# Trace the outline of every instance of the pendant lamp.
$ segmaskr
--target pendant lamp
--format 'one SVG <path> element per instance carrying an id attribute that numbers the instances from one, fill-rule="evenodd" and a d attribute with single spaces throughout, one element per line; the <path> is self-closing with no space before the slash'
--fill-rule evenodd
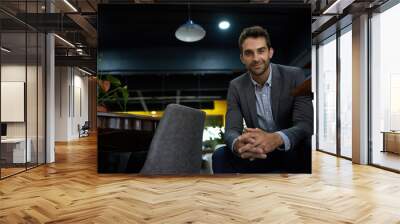
<path id="1" fill-rule="evenodd" d="M 206 32 L 200 25 L 196 24 L 191 20 L 190 15 L 190 4 L 188 4 L 188 21 L 182 25 L 177 29 L 175 33 L 175 37 L 179 40 L 185 42 L 195 42 L 200 40 L 204 38 L 206 33 Z"/>

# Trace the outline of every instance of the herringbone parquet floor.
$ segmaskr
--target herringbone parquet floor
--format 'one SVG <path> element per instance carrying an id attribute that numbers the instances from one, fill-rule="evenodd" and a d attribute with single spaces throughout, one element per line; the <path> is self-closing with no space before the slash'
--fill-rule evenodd
<path id="1" fill-rule="evenodd" d="M 318 152 L 313 152 L 313 175 L 244 175 L 185 177 L 143 177 L 126 174 L 96 174 L 96 138 L 91 137 L 66 144 L 56 144 L 56 163 L 40 167 L 0 181 L 0 223 L 131 223 L 305 223 L 370 223 L 375 224 L 400 223 L 400 175 L 368 166 L 353 165 L 351 162 Z"/>

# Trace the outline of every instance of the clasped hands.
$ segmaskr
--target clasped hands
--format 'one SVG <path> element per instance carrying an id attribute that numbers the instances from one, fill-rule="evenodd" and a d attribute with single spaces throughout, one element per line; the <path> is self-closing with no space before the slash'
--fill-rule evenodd
<path id="1" fill-rule="evenodd" d="M 234 148 L 235 152 L 243 159 L 247 159 L 251 160 L 258 159 L 263 159 L 267 158 L 267 153 L 274 151 L 278 147 L 283 144 L 283 139 L 279 134 L 275 133 L 269 133 L 257 128 L 246 128 L 243 134 L 239 136 L 235 143 Z"/>

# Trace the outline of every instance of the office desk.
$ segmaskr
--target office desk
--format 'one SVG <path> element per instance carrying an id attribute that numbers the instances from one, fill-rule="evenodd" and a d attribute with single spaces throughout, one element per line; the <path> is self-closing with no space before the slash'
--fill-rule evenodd
<path id="1" fill-rule="evenodd" d="M 389 131 L 387 132 L 382 132 L 383 134 L 383 152 L 390 152 L 398 154 L 400 154 L 400 132 L 398 131 Z"/>
<path id="2" fill-rule="evenodd" d="M 28 143 L 26 149 L 26 154 L 25 151 L 25 138 L 7 138 L 1 140 L 1 154 L 3 159 L 5 159 L 6 163 L 20 163 L 31 162 L 31 145 L 32 143 L 30 138 L 26 139 Z"/>
<path id="3" fill-rule="evenodd" d="M 133 115 L 110 113 L 105 113 L 97 112 L 97 123 L 98 127 L 97 131 L 98 135 L 98 173 L 138 173 L 142 167 L 146 159 L 148 150 L 150 146 L 153 136 L 160 120 L 160 118 L 138 115 Z"/>

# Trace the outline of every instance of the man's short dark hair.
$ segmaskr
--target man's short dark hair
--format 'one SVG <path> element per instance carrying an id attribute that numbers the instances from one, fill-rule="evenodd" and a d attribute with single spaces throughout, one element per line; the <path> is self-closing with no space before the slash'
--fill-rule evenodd
<path id="1" fill-rule="evenodd" d="M 260 26 L 251 26 L 253 27 L 248 27 L 243 30 L 240 35 L 239 40 L 239 47 L 241 54 L 242 52 L 242 45 L 245 40 L 250 37 L 253 38 L 264 37 L 266 41 L 267 47 L 269 48 L 271 47 L 271 43 L 269 35 L 266 29 L 265 29 Z"/>

